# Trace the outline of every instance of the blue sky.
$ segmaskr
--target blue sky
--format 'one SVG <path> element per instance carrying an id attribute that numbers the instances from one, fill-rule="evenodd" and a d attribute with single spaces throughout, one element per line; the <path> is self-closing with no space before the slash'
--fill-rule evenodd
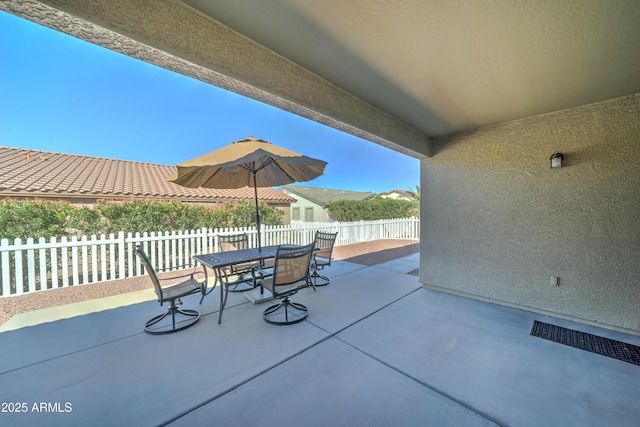
<path id="1" fill-rule="evenodd" d="M 385 192 L 393 189 L 410 190 L 419 184 L 419 161 L 370 142 L 230 92 L 96 46 L 0 11 L 0 145 L 164 164 L 175 164 L 201 155 L 251 135 L 303 154 L 327 161 L 325 175 L 303 185 L 344 190 Z"/>

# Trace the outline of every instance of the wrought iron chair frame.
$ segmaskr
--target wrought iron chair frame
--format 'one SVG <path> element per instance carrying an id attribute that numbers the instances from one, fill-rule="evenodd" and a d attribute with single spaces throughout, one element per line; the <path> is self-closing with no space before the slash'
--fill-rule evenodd
<path id="1" fill-rule="evenodd" d="M 319 272 L 325 268 L 331 266 L 332 258 L 332 253 L 338 233 L 329 233 L 317 231 L 315 237 L 315 250 L 311 264 L 311 275 L 312 281 L 314 286 L 327 286 L 331 281 L 329 277 L 321 275 Z M 322 282 L 317 282 L 319 278 Z"/>
<path id="2" fill-rule="evenodd" d="M 145 323 L 144 331 L 149 334 L 156 335 L 171 334 L 188 328 L 197 323 L 200 318 L 200 313 L 196 310 L 179 308 L 178 305 L 182 305 L 181 298 L 194 294 L 202 293 L 200 304 L 206 294 L 207 281 L 200 282 L 194 278 L 197 273 L 197 267 L 190 264 L 181 266 L 181 268 L 186 267 L 192 267 L 191 272 L 185 274 L 173 275 L 170 277 L 158 277 L 158 273 L 169 271 L 175 271 L 175 268 L 156 270 L 142 248 L 138 245 L 134 253 L 140 258 L 144 267 L 152 281 L 159 302 L 161 306 L 166 302 L 170 303 L 168 309 L 162 314 L 155 316 Z M 171 314 L 172 321 L 170 329 L 163 328 L 153 329 L 152 326 L 158 323 Z M 188 276 L 190 278 L 181 282 L 163 287 L 161 281 L 174 281 Z M 177 327 L 176 327 L 176 314 L 184 316 L 189 320 Z"/>
<path id="3" fill-rule="evenodd" d="M 229 292 L 243 292 L 255 288 L 256 284 L 255 270 L 260 269 L 264 275 L 270 275 L 266 270 L 273 266 L 266 265 L 264 261 L 256 261 L 234 265 L 219 272 L 223 275 L 220 279 L 224 281 L 225 290 Z M 225 252 L 230 250 L 249 249 L 248 236 L 245 232 L 237 234 L 225 234 L 218 236 L 218 246 L 221 252 Z"/>
<path id="4" fill-rule="evenodd" d="M 310 279 L 310 265 L 315 242 L 303 246 L 283 245 L 277 249 L 274 265 L 273 275 L 267 278 L 258 279 L 257 284 L 270 291 L 279 302 L 267 308 L 263 313 L 264 320 L 268 323 L 278 325 L 288 325 L 298 323 L 306 319 L 308 315 L 308 309 L 305 305 L 291 301 L 290 297 L 296 294 L 299 290 L 313 285 Z M 297 260 L 301 264 L 294 267 L 290 265 L 293 260 Z M 284 313 L 284 320 L 278 320 L 279 313 Z M 290 313 L 291 308 L 295 309 L 298 313 Z M 290 314 L 294 314 L 295 318 L 290 321 Z"/>
<path id="5" fill-rule="evenodd" d="M 220 286 L 220 309 L 218 312 L 218 324 L 222 323 L 222 313 L 227 303 L 227 299 L 231 288 L 237 283 L 233 281 L 234 276 L 229 267 L 236 265 L 241 265 L 251 263 L 263 264 L 271 259 L 275 256 L 276 246 L 266 248 L 255 259 L 255 261 L 246 261 L 246 254 L 234 254 L 235 250 L 226 252 L 225 261 L 222 262 L 222 266 L 217 266 L 216 254 L 204 254 L 194 256 L 194 259 L 203 266 L 205 278 L 205 282 L 209 284 L 209 270 L 213 271 L 213 285 L 206 290 L 206 295 L 210 294 L 218 286 Z M 263 278 L 272 274 L 270 271 L 263 271 L 257 268 L 251 270 L 251 279 L 254 283 L 259 279 Z M 260 294 L 264 290 L 260 288 Z M 258 251 L 254 247 L 253 251 Z M 254 284 L 254 287 L 258 286 Z"/>

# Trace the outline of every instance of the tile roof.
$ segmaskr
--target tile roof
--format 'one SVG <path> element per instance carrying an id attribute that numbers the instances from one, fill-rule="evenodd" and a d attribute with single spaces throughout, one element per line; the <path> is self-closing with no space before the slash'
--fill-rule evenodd
<path id="1" fill-rule="evenodd" d="M 396 189 L 394 189 L 392 190 L 387 192 L 383 192 L 378 194 L 380 196 L 384 196 L 394 194 L 402 195 L 410 197 L 413 197 L 411 193 L 408 191 Z"/>
<path id="2" fill-rule="evenodd" d="M 79 155 L 0 146 L 0 194 L 5 196 L 30 194 L 41 198 L 51 194 L 60 197 L 77 196 L 103 198 L 143 198 L 174 199 L 194 201 L 228 201 L 253 200 L 254 194 L 253 188 L 245 187 L 237 189 L 191 189 L 166 181 L 167 177 L 178 171 L 174 166 Z M 272 188 L 258 188 L 258 194 L 261 201 L 273 203 L 288 203 L 296 200 L 282 192 Z"/>
<path id="3" fill-rule="evenodd" d="M 329 189 L 290 185 L 285 185 L 280 187 L 280 190 L 302 197 L 310 201 L 323 207 L 332 202 L 342 200 L 367 200 L 375 197 L 375 192 L 361 192 L 342 190 Z"/>

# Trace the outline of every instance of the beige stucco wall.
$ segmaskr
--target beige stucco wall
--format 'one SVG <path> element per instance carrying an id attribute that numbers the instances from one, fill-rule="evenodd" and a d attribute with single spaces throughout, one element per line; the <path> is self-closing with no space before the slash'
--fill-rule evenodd
<path id="1" fill-rule="evenodd" d="M 421 161 L 422 216 L 420 281 L 425 285 L 479 298 L 576 319 L 615 329 L 640 332 L 640 94 L 632 96 L 465 133 L 439 141 L 434 157 Z M 565 168 L 550 170 L 549 157 L 556 150 L 565 155 Z M 560 277 L 560 286 L 550 286 L 551 275 Z"/>

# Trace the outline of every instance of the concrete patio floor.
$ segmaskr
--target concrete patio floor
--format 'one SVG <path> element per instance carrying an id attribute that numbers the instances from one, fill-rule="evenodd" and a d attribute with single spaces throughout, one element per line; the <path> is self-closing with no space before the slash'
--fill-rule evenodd
<path id="1" fill-rule="evenodd" d="M 134 302 L 121 306 L 0 333 L 0 388 L 2 395 L 0 425 L 7 426 L 152 426 L 156 425 L 187 426 L 300 426 L 492 426 L 637 426 L 640 422 L 640 367 L 530 336 L 534 319 L 640 345 L 639 337 L 422 288 L 416 276 L 405 274 L 419 267 L 419 253 L 372 267 L 337 261 L 327 271 L 334 280 L 328 287 L 301 290 L 294 299 L 309 306 L 310 314 L 305 322 L 285 327 L 272 326 L 261 320 L 265 305 L 252 305 L 240 294 L 231 294 L 221 325 L 217 325 L 218 295 L 216 290 L 199 307 L 197 295 L 184 300 L 184 308 L 197 308 L 203 315 L 198 325 L 170 336 L 151 336 L 142 332 L 143 323 L 163 309 L 155 301 Z"/>

